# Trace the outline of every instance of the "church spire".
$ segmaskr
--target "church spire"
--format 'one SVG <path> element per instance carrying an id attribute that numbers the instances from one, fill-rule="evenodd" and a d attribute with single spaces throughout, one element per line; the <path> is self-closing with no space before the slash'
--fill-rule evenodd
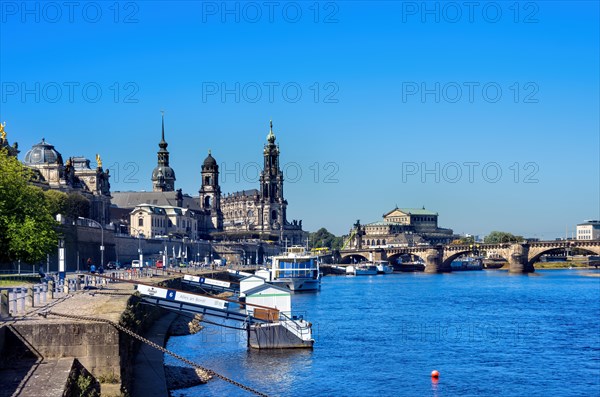
<path id="1" fill-rule="evenodd" d="M 267 137 L 267 141 L 271 144 L 275 144 L 274 143 L 276 139 L 276 138 L 272 130 L 273 126 L 272 120 L 270 120 L 270 129 L 269 133 Z"/>
<path id="2" fill-rule="evenodd" d="M 164 110 L 161 110 L 162 120 L 162 141 L 166 140 L 164 138 Z"/>
<path id="3" fill-rule="evenodd" d="M 167 149 L 168 144 L 165 140 L 164 123 L 164 111 L 161 111 L 162 116 L 161 131 L 161 139 L 158 145 L 159 149 L 157 153 L 157 165 L 152 173 L 153 191 L 174 191 L 175 174 L 173 169 L 169 165 L 169 153 Z"/>
<path id="4" fill-rule="evenodd" d="M 162 128 L 161 141 L 159 142 L 159 146 L 161 150 L 162 151 L 166 151 L 168 144 L 165 140 L 164 123 L 164 110 L 161 110 L 162 118 Z"/>

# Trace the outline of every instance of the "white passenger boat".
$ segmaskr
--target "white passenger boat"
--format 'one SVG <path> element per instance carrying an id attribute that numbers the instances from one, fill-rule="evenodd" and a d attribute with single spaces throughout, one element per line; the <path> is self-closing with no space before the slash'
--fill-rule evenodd
<path id="1" fill-rule="evenodd" d="M 354 268 L 354 275 L 358 276 L 361 275 L 377 275 L 378 269 L 377 271 L 377 266 L 371 263 L 365 263 L 363 264 L 357 264 Z"/>
<path id="2" fill-rule="evenodd" d="M 303 246 L 293 246 L 288 248 L 286 254 L 272 257 L 271 276 L 269 281 L 273 284 L 283 286 L 293 291 L 302 291 L 317 290 L 320 288 L 321 276 L 317 256 L 310 255 Z"/>
<path id="3" fill-rule="evenodd" d="M 388 274 L 393 273 L 393 267 L 388 263 L 390 262 L 382 260 L 380 261 L 376 261 L 375 264 L 377 268 L 377 273 L 380 274 Z"/>

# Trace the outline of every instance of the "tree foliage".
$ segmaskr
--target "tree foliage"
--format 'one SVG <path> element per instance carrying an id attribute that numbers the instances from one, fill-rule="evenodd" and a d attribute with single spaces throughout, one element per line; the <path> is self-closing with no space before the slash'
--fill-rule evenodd
<path id="1" fill-rule="evenodd" d="M 331 233 L 325 228 L 321 228 L 315 232 L 309 234 L 309 247 L 312 248 L 326 247 L 335 250 L 339 250 L 342 246 L 344 242 L 343 237 L 338 237 Z"/>
<path id="2" fill-rule="evenodd" d="M 475 241 L 473 236 L 467 236 L 469 237 L 464 236 L 466 237 L 461 237 L 460 239 L 456 239 L 451 242 L 452 245 L 458 245 L 475 244 Z"/>
<path id="3" fill-rule="evenodd" d="M 90 209 L 90 201 L 80 193 L 72 192 L 68 194 L 55 190 L 49 190 L 44 192 L 47 207 L 51 214 L 54 216 L 61 214 L 67 218 L 73 220 L 79 217 L 89 217 Z"/>
<path id="4" fill-rule="evenodd" d="M 34 263 L 43 259 L 57 244 L 57 234 L 55 230 L 56 223 L 49 208 L 49 204 L 42 189 L 33 186 L 29 184 L 32 174 L 30 170 L 25 167 L 14 157 L 8 156 L 4 148 L 0 153 L 0 261 L 13 261 L 19 259 L 29 263 Z"/>
<path id="5" fill-rule="evenodd" d="M 488 244 L 505 243 L 515 242 L 519 242 L 524 240 L 523 236 L 514 235 L 510 233 L 506 232 L 498 231 L 493 231 L 484 238 L 484 243 Z"/>
<path id="6" fill-rule="evenodd" d="M 56 190 L 48 190 L 44 192 L 47 210 L 54 216 L 58 214 L 65 214 L 67 197 L 67 194 Z"/>
<path id="7" fill-rule="evenodd" d="M 69 193 L 66 198 L 65 205 L 65 216 L 70 219 L 76 219 L 79 217 L 89 217 L 90 209 L 90 201 L 85 197 L 79 193 Z"/>

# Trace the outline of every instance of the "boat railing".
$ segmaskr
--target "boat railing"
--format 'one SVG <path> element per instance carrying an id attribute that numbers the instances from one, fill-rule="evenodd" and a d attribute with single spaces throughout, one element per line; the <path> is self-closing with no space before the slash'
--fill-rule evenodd
<path id="1" fill-rule="evenodd" d="M 303 340 L 310 339 L 312 335 L 310 323 L 303 320 L 298 321 L 298 320 L 291 318 L 283 312 L 280 312 L 280 320 L 283 325 L 290 331 L 296 335 Z M 302 325 L 303 322 L 306 325 Z"/>

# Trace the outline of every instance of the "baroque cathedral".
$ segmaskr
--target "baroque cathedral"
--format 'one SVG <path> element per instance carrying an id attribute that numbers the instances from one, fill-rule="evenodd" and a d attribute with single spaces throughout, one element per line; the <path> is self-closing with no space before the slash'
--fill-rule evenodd
<path id="1" fill-rule="evenodd" d="M 165 209 L 181 208 L 189 217 L 193 217 L 195 221 L 187 223 L 196 225 L 196 230 L 188 230 L 187 237 L 196 238 L 211 236 L 218 239 L 259 239 L 286 242 L 290 244 L 302 244 L 306 237 L 306 232 L 302 231 L 302 221 L 287 222 L 287 201 L 284 197 L 283 176 L 279 162 L 280 150 L 274 135 L 272 121 L 263 150 L 264 166 L 260 176 L 260 188 L 255 189 L 222 194 L 219 182 L 219 165 L 210 152 L 201 165 L 199 195 L 194 197 L 175 189 L 175 172 L 169 164 L 168 144 L 165 139 L 164 114 L 162 120 L 162 133 L 157 154 L 157 165 L 152 172 L 152 192 L 113 192 L 112 202 L 115 213 L 120 209 L 132 214 L 130 224 L 145 224 L 138 219 L 142 214 L 154 216 Z M 168 231 L 164 228 L 156 228 L 156 232 L 149 230 L 148 237 Z"/>

